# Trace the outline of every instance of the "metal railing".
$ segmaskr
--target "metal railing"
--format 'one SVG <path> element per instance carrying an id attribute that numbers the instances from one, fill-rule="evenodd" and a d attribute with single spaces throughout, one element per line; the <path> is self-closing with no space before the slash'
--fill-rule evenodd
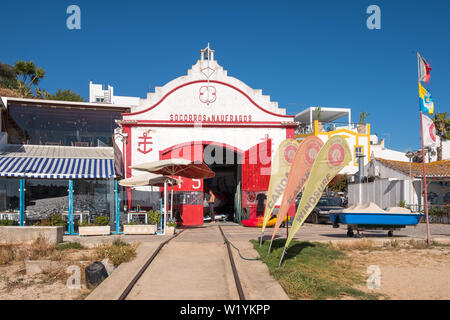
<path id="1" fill-rule="evenodd" d="M 450 212 L 448 206 L 449 205 L 437 204 L 429 204 L 428 207 L 429 218 L 429 222 L 432 223 L 450 224 Z M 425 208 L 424 204 L 415 204 L 413 205 L 406 205 L 406 207 L 411 209 L 412 213 L 413 212 L 425 213 Z"/>

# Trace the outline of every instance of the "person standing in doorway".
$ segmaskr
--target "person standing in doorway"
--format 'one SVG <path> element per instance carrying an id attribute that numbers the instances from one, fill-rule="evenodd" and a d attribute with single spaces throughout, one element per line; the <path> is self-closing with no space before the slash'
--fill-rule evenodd
<path id="1" fill-rule="evenodd" d="M 208 203 L 211 215 L 211 223 L 215 223 L 215 217 L 214 208 L 215 196 L 211 189 L 209 191 L 209 195 L 210 197 L 208 201 Z"/>

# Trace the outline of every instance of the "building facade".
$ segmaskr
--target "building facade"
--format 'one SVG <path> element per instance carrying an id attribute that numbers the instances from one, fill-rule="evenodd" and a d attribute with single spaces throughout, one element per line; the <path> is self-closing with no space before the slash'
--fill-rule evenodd
<path id="1" fill-rule="evenodd" d="M 113 138 L 116 121 L 121 119 L 121 113 L 130 111 L 129 107 L 115 105 L 1 97 L 1 110 L 2 128 L 0 140 L 0 219 L 16 220 L 20 225 L 30 225 L 48 219 L 56 213 L 65 216 L 70 222 L 67 230 L 71 235 L 77 231 L 75 222 L 83 220 L 93 222 L 98 216 L 109 216 L 113 228 L 115 220 L 116 206 L 114 200 L 117 193 L 114 160 Z"/>
<path id="2" fill-rule="evenodd" d="M 349 205 L 372 202 L 383 208 L 393 207 L 398 206 L 402 203 L 410 207 L 415 211 L 421 211 L 424 207 L 423 168 L 423 164 L 401 161 L 390 160 L 379 158 L 373 158 L 370 163 L 366 166 L 365 170 L 363 183 L 349 184 L 348 201 Z M 445 160 L 426 163 L 427 185 L 427 199 L 430 208 L 437 208 L 441 210 L 448 210 L 448 206 L 450 202 L 450 160 Z"/>
<path id="3" fill-rule="evenodd" d="M 272 157 L 276 147 L 286 138 L 294 138 L 296 124 L 292 115 L 286 115 L 286 110 L 281 108 L 260 90 L 252 89 L 241 81 L 227 74 L 214 58 L 214 51 L 206 48 L 197 62 L 185 75 L 171 81 L 162 87 L 158 87 L 128 113 L 124 113 L 119 123 L 126 138 L 122 145 L 123 157 L 126 169 L 126 177 L 140 175 L 139 171 L 129 169 L 132 165 L 170 158 L 185 158 L 191 160 L 203 160 L 215 173 L 215 177 L 207 180 L 175 177 L 182 180 L 182 184 L 174 188 L 174 207 L 179 211 L 185 225 L 203 225 L 204 213 L 205 192 L 211 189 L 216 194 L 217 202 L 216 214 L 224 214 L 232 217 L 240 212 L 241 205 L 250 217 L 261 214 L 258 204 L 264 197 L 268 187 Z M 151 189 L 143 187 L 128 191 L 129 207 L 158 207 L 159 192 L 151 196 Z M 243 202 L 238 206 L 237 197 Z"/>
<path id="4" fill-rule="evenodd" d="M 335 135 L 340 135 L 345 138 L 352 152 L 352 161 L 345 167 L 341 170 L 340 174 L 355 174 L 359 169 L 359 165 L 358 156 L 361 156 L 363 165 L 371 161 L 371 143 L 370 124 L 356 124 L 351 122 L 351 109 L 345 108 L 335 108 L 311 107 L 302 111 L 295 116 L 295 120 L 299 123 L 296 133 L 296 138 L 301 141 L 307 137 L 313 135 L 317 136 L 325 143 L 331 137 Z"/>

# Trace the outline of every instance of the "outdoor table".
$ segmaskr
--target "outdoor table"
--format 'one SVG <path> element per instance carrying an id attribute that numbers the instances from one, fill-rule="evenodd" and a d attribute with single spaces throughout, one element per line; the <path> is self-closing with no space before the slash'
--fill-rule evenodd
<path id="1" fill-rule="evenodd" d="M 146 211 L 129 211 L 127 217 L 128 215 L 128 222 L 129 224 L 131 220 L 133 216 L 134 215 L 144 215 L 145 217 L 145 224 L 147 224 L 148 216 Z"/>
<path id="2" fill-rule="evenodd" d="M 7 220 L 14 220 L 14 216 L 19 217 L 20 213 L 19 211 L 15 211 L 11 212 L 7 211 L 3 211 L 5 212 L 0 212 L 0 220 L 5 220 L 5 215 Z"/>

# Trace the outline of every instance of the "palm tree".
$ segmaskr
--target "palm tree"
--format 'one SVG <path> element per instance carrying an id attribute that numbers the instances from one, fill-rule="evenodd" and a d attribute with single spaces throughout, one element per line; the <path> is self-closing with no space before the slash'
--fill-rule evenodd
<path id="1" fill-rule="evenodd" d="M 448 118 L 448 116 L 447 112 L 443 112 L 445 113 L 436 113 L 434 118 L 433 120 L 435 127 L 437 135 L 438 136 L 440 137 L 440 144 L 438 148 L 437 146 L 437 159 L 438 161 L 442 160 L 442 141 L 445 140 L 450 140 L 450 118 Z"/>
<path id="2" fill-rule="evenodd" d="M 30 62 L 19 60 L 14 64 L 14 70 L 19 79 L 25 87 L 29 88 L 33 85 L 38 85 L 39 81 L 45 77 L 45 73 L 44 69 L 40 67 L 36 67 L 33 61 L 28 61 Z"/>
<path id="3" fill-rule="evenodd" d="M 359 118 L 359 122 L 357 125 L 357 127 L 358 133 L 363 134 L 367 133 L 366 132 L 366 118 L 370 116 L 370 114 L 366 112 L 362 111 L 364 112 L 360 112 Z"/>
<path id="4" fill-rule="evenodd" d="M 364 125 L 366 124 L 366 118 L 370 116 L 370 114 L 366 112 L 360 112 L 359 120 L 359 124 Z"/>

